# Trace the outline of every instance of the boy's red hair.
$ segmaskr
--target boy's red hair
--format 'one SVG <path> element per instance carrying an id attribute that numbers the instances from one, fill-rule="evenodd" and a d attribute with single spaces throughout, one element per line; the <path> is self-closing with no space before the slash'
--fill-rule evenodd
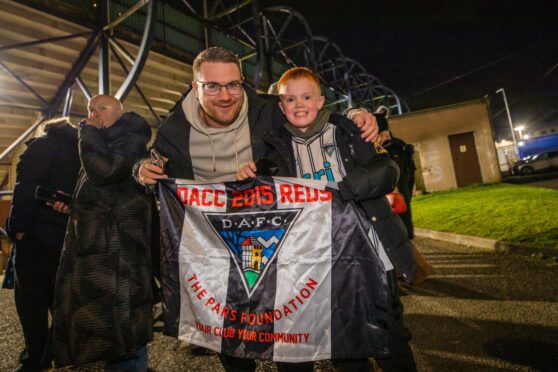
<path id="1" fill-rule="evenodd" d="M 307 78 L 316 84 L 319 90 L 321 91 L 321 87 L 319 77 L 311 70 L 305 67 L 295 67 L 288 70 L 282 75 L 277 84 L 277 89 L 279 93 L 282 87 L 287 81 L 291 80 L 295 80 L 303 78 Z"/>

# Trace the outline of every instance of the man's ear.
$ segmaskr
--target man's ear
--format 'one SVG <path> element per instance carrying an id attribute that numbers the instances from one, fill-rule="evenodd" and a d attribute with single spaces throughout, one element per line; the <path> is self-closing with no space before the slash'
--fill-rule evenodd
<path id="1" fill-rule="evenodd" d="M 322 94 L 319 98 L 318 103 L 318 109 L 320 110 L 323 106 L 325 102 L 325 98 Z"/>
<path id="2" fill-rule="evenodd" d="M 285 115 L 285 111 L 284 109 L 281 100 L 280 102 L 279 100 L 278 105 L 283 114 Z"/>
<path id="3" fill-rule="evenodd" d="M 191 85 L 193 90 L 195 93 L 196 97 L 198 97 L 198 86 L 199 88 L 197 81 L 193 80 Z"/>

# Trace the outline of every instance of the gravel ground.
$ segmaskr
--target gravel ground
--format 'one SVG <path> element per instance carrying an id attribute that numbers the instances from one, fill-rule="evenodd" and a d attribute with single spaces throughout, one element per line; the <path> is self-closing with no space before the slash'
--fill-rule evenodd
<path id="1" fill-rule="evenodd" d="M 224 371 L 215 353 L 211 352 L 207 355 L 195 355 L 188 346 L 173 338 L 165 336 L 156 331 L 153 343 L 148 344 L 149 366 L 153 371 L 162 372 L 189 372 L 208 371 L 217 372 Z M 12 290 L 0 289 L 0 372 L 13 371 L 18 365 L 18 356 L 23 347 L 23 339 L 18 317 L 16 313 Z M 102 371 L 104 366 L 100 363 L 88 365 L 78 368 L 64 370 L 81 371 L 85 372 Z M 268 372 L 277 370 L 273 362 L 258 361 L 257 372 Z M 314 371 L 323 372 L 334 371 L 329 362 L 318 362 Z M 0 284 L 3 279 L 0 275 Z"/>
<path id="2" fill-rule="evenodd" d="M 514 255 L 502 255 L 491 252 L 423 238 L 416 238 L 415 243 L 419 249 L 432 263 L 436 271 L 426 282 L 417 287 L 404 286 L 405 320 L 414 337 L 412 344 L 419 371 L 451 372 L 534 371 L 557 371 L 558 359 L 558 263 L 553 260 L 543 260 Z M 215 354 L 203 356 L 194 355 L 191 349 L 174 339 L 156 333 L 154 341 L 149 346 L 149 363 L 152 370 L 157 372 L 190 371 L 205 371 L 218 372 L 223 370 Z M 23 343 L 21 332 L 13 301 L 13 291 L 1 289 L 0 294 L 0 372 L 11 371 L 18 366 L 17 358 Z M 275 365 L 270 362 L 259 362 L 258 371 L 276 371 Z M 317 363 L 315 370 L 320 372 L 333 371 L 330 363 Z M 102 371 L 102 364 L 79 367 L 79 371 Z"/>
<path id="3" fill-rule="evenodd" d="M 12 290 L 0 289 L 0 371 L 10 371 L 17 367 L 18 364 L 17 359 L 23 343 L 23 339 L 19 322 L 15 309 Z M 1 275 L 0 279 L 4 279 Z"/>

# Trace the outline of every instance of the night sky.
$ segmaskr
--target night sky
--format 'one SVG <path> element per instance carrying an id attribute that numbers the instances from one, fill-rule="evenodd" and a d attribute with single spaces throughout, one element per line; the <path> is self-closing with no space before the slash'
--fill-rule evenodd
<path id="1" fill-rule="evenodd" d="M 486 95 L 491 98 L 491 113 L 497 139 L 510 136 L 508 123 L 501 94 L 495 95 L 496 90 L 503 87 L 506 92 L 514 124 L 535 128 L 558 124 L 558 0 L 539 1 L 445 0 L 384 0 L 376 1 L 354 0 L 337 1 L 315 0 L 261 0 L 261 6 L 278 5 L 290 6 L 301 13 L 309 24 L 313 34 L 326 37 L 340 46 L 345 55 L 362 63 L 369 73 L 377 77 L 387 86 L 391 88 L 414 110 L 440 106 L 480 98 Z"/>

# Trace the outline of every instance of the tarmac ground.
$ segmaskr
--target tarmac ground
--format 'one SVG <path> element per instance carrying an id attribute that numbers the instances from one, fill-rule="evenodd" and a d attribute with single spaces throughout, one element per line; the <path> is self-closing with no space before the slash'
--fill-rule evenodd
<path id="1" fill-rule="evenodd" d="M 552 171 L 548 172 L 541 172 L 526 176 L 517 175 L 508 177 L 503 180 L 503 182 L 513 184 L 525 184 L 529 186 L 548 188 L 554 189 L 558 189 L 558 171 Z"/>
<path id="2" fill-rule="evenodd" d="M 428 280 L 419 286 L 404 286 L 402 299 L 405 306 L 405 321 L 413 336 L 412 344 L 419 371 L 556 371 L 558 364 L 558 265 L 555 261 L 535 259 L 519 255 L 498 253 L 425 238 L 415 238 L 415 245 L 432 263 L 436 271 Z M 188 347 L 176 340 L 156 333 L 155 339 L 149 346 L 149 362 L 151 370 L 163 372 L 186 371 L 223 371 L 215 354 L 198 356 Z M 23 341 L 11 290 L 1 289 L 0 294 L 0 371 L 11 371 L 17 367 L 19 354 Z M 258 362 L 258 371 L 276 371 L 275 365 L 269 362 Z M 72 369 L 76 371 L 102 371 L 101 363 Z M 330 362 L 320 362 L 315 367 L 316 371 L 333 371 Z"/>

